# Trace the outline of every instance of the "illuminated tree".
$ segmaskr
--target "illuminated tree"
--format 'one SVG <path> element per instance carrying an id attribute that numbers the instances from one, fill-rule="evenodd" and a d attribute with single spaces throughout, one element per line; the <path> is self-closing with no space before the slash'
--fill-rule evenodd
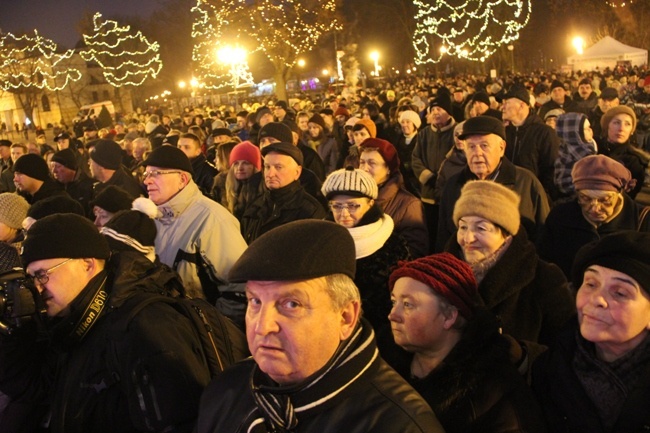
<path id="1" fill-rule="evenodd" d="M 336 12 L 338 0 L 198 0 L 198 6 L 208 14 L 206 24 L 219 31 L 226 43 L 234 45 L 240 41 L 249 48 L 249 52 L 261 51 L 273 65 L 277 93 L 279 98 L 286 99 L 286 82 L 299 57 L 313 49 L 323 35 L 339 28 Z"/>
<path id="2" fill-rule="evenodd" d="M 414 44 L 417 64 L 436 63 L 445 55 L 482 62 L 491 56 L 500 46 L 509 44 L 518 39 L 519 33 L 528 22 L 531 11 L 531 0 L 435 0 L 434 6 L 419 0 L 413 0 L 418 10 L 415 17 L 417 25 L 414 35 Z"/>
<path id="3" fill-rule="evenodd" d="M 157 42 L 150 43 L 140 31 L 134 33 L 128 25 L 120 27 L 117 22 L 109 20 L 102 20 L 102 14 L 96 13 L 93 18 L 94 27 L 92 35 L 82 35 L 86 48 L 80 53 L 85 61 L 97 63 L 102 69 L 103 75 L 107 82 L 117 88 L 124 86 L 139 86 L 148 79 L 155 78 L 162 68 L 159 52 L 159 46 Z"/>
<path id="4" fill-rule="evenodd" d="M 0 35 L 0 89 L 16 95 L 25 113 L 26 117 L 32 121 L 33 111 L 44 91 L 58 91 L 81 78 L 79 70 L 62 65 L 74 55 L 74 50 L 59 52 L 56 43 L 39 35 L 35 29 L 33 36 L 25 34 L 19 37 L 9 33 Z"/>
<path id="5" fill-rule="evenodd" d="M 192 29 L 192 37 L 195 42 L 193 50 L 193 59 L 195 63 L 194 76 L 205 88 L 216 89 L 232 85 L 235 92 L 241 80 L 241 85 L 252 85 L 254 82 L 241 48 L 235 52 L 233 46 L 237 47 L 239 40 L 231 41 L 226 35 L 224 31 L 230 17 L 240 12 L 243 6 L 225 1 L 214 4 L 199 0 L 192 9 L 192 13 L 195 19 Z M 237 51 L 240 55 L 232 55 Z"/>

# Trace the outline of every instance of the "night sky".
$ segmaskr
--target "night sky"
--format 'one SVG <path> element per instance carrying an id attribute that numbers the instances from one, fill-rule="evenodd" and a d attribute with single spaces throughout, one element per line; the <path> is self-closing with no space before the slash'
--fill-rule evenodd
<path id="1" fill-rule="evenodd" d="M 57 43 L 69 48 L 74 46 L 80 37 L 76 30 L 76 26 L 86 10 L 92 13 L 101 12 L 107 19 L 116 14 L 124 16 L 135 15 L 147 18 L 156 10 L 161 0 L 0 0 L 0 29 L 4 32 L 18 32 L 31 31 L 36 28 L 42 36 L 52 39 Z"/>

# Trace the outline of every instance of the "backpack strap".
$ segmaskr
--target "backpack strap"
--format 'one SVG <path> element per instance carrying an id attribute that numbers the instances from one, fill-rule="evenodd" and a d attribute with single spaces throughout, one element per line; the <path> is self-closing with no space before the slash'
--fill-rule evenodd
<path id="1" fill-rule="evenodd" d="M 194 253 L 189 253 L 181 249 L 179 249 L 173 263 L 172 269 L 177 270 L 181 261 L 185 261 L 196 265 L 198 277 L 206 299 L 212 304 L 215 304 L 217 299 L 222 296 L 222 294 L 217 285 L 221 282 L 225 283 L 216 276 L 212 270 L 203 259 L 203 258 L 198 250 Z"/>
<path id="2" fill-rule="evenodd" d="M 649 213 L 650 213 L 650 206 L 645 206 L 641 211 L 639 215 L 638 223 L 637 227 L 637 231 L 644 231 L 645 226 L 645 222 Z"/>

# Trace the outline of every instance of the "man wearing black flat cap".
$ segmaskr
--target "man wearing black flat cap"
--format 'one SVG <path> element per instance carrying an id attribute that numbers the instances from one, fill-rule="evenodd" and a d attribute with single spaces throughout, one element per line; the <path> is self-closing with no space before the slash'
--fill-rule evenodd
<path id="1" fill-rule="evenodd" d="M 246 315 L 247 340 L 252 357 L 238 364 L 211 383 L 202 397 L 197 426 L 197 433 L 236 432 L 343 432 L 350 433 L 373 432 L 434 433 L 443 431 L 435 415 L 424 401 L 379 355 L 371 325 L 361 317 L 360 294 L 353 281 L 356 266 L 354 241 L 345 227 L 326 221 L 304 220 L 289 223 L 268 232 L 256 239 L 232 268 L 229 277 L 232 281 L 245 282 L 248 305 Z"/>
<path id="2" fill-rule="evenodd" d="M 315 218 L 320 220 L 326 216 L 323 206 L 316 199 L 306 192 L 300 182 L 303 160 L 302 152 L 290 142 L 271 143 L 262 149 L 262 155 L 264 159 L 264 179 L 266 191 L 247 207 L 241 219 L 241 229 L 245 240 L 249 243 L 264 233 L 274 228 L 295 220 Z"/>
<path id="3" fill-rule="evenodd" d="M 508 121 L 506 128 L 506 144 L 505 155 L 509 161 L 518 166 L 530 170 L 541 182 L 550 199 L 557 197 L 557 191 L 554 182 L 555 161 L 558 156 L 560 140 L 554 129 L 547 125 L 530 107 L 530 95 L 524 86 L 520 84 L 514 84 L 504 97 L 503 112 L 503 120 Z"/>
<path id="4" fill-rule="evenodd" d="M 158 215 L 155 219 L 157 230 L 155 247 L 161 261 L 179 273 L 188 295 L 207 299 L 218 306 L 224 314 L 235 319 L 243 317 L 243 287 L 228 284 L 227 273 L 246 248 L 246 243 L 241 235 L 239 221 L 224 207 L 203 195 L 197 185 L 192 179 L 192 166 L 188 157 L 178 148 L 170 146 L 162 146 L 152 151 L 143 164 L 145 168 L 144 183 L 150 199 L 158 207 Z"/>
<path id="5" fill-rule="evenodd" d="M 470 180 L 491 180 L 514 190 L 520 197 L 519 209 L 523 225 L 527 232 L 530 239 L 534 241 L 550 210 L 546 194 L 540 182 L 530 171 L 512 164 L 505 155 L 506 143 L 506 133 L 502 122 L 490 116 L 479 116 L 467 120 L 463 126 L 463 132 L 458 138 L 466 141 L 464 150 L 467 158 L 467 167 L 457 174 L 449 178 L 445 185 L 441 198 L 435 251 L 443 251 L 446 243 L 456 230 L 453 220 L 453 209 L 460 195 L 462 187 Z"/>
<path id="6" fill-rule="evenodd" d="M 620 101 L 618 91 L 614 88 L 610 87 L 606 87 L 601 93 L 597 100 L 597 104 L 588 114 L 589 119 L 595 138 L 600 138 L 604 135 L 600 123 L 600 121 L 605 112 L 610 109 L 620 105 Z"/>

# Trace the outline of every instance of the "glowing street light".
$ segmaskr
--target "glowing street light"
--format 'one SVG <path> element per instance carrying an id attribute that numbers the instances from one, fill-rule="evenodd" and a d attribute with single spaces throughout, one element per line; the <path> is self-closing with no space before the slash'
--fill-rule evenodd
<path id="1" fill-rule="evenodd" d="M 187 85 L 188 84 L 184 81 L 182 80 L 178 82 L 178 86 L 180 89 L 184 89 Z"/>
<path id="2" fill-rule="evenodd" d="M 194 77 L 192 77 L 190 81 L 190 86 L 193 88 L 195 88 L 199 86 L 199 84 L 198 80 Z"/>
<path id="3" fill-rule="evenodd" d="M 330 74 L 328 69 L 323 69 L 322 71 L 322 75 L 325 76 L 329 76 L 329 74 Z"/>
<path id="4" fill-rule="evenodd" d="M 240 47 L 225 46 L 217 51 L 217 55 L 220 62 L 230 65 L 230 71 L 233 88 L 233 92 L 236 92 L 239 85 L 239 77 L 238 68 L 245 63 L 246 57 L 246 51 Z"/>
<path id="5" fill-rule="evenodd" d="M 582 55 L 584 51 L 584 47 L 585 43 L 583 38 L 579 36 L 577 36 L 573 39 L 572 43 L 575 48 L 577 52 L 577 54 Z"/>
<path id="6" fill-rule="evenodd" d="M 301 68 L 304 68 L 306 64 L 305 60 L 304 59 L 300 59 L 297 61 L 297 65 Z"/>
<path id="7" fill-rule="evenodd" d="M 379 76 L 379 67 L 378 63 L 379 57 L 380 56 L 378 51 L 373 51 L 372 53 L 371 51 L 370 57 L 374 62 L 374 76 Z"/>
<path id="8" fill-rule="evenodd" d="M 439 50 L 442 55 L 443 53 L 443 55 L 448 52 L 447 47 L 446 48 L 443 44 L 443 46 L 441 46 Z"/>

